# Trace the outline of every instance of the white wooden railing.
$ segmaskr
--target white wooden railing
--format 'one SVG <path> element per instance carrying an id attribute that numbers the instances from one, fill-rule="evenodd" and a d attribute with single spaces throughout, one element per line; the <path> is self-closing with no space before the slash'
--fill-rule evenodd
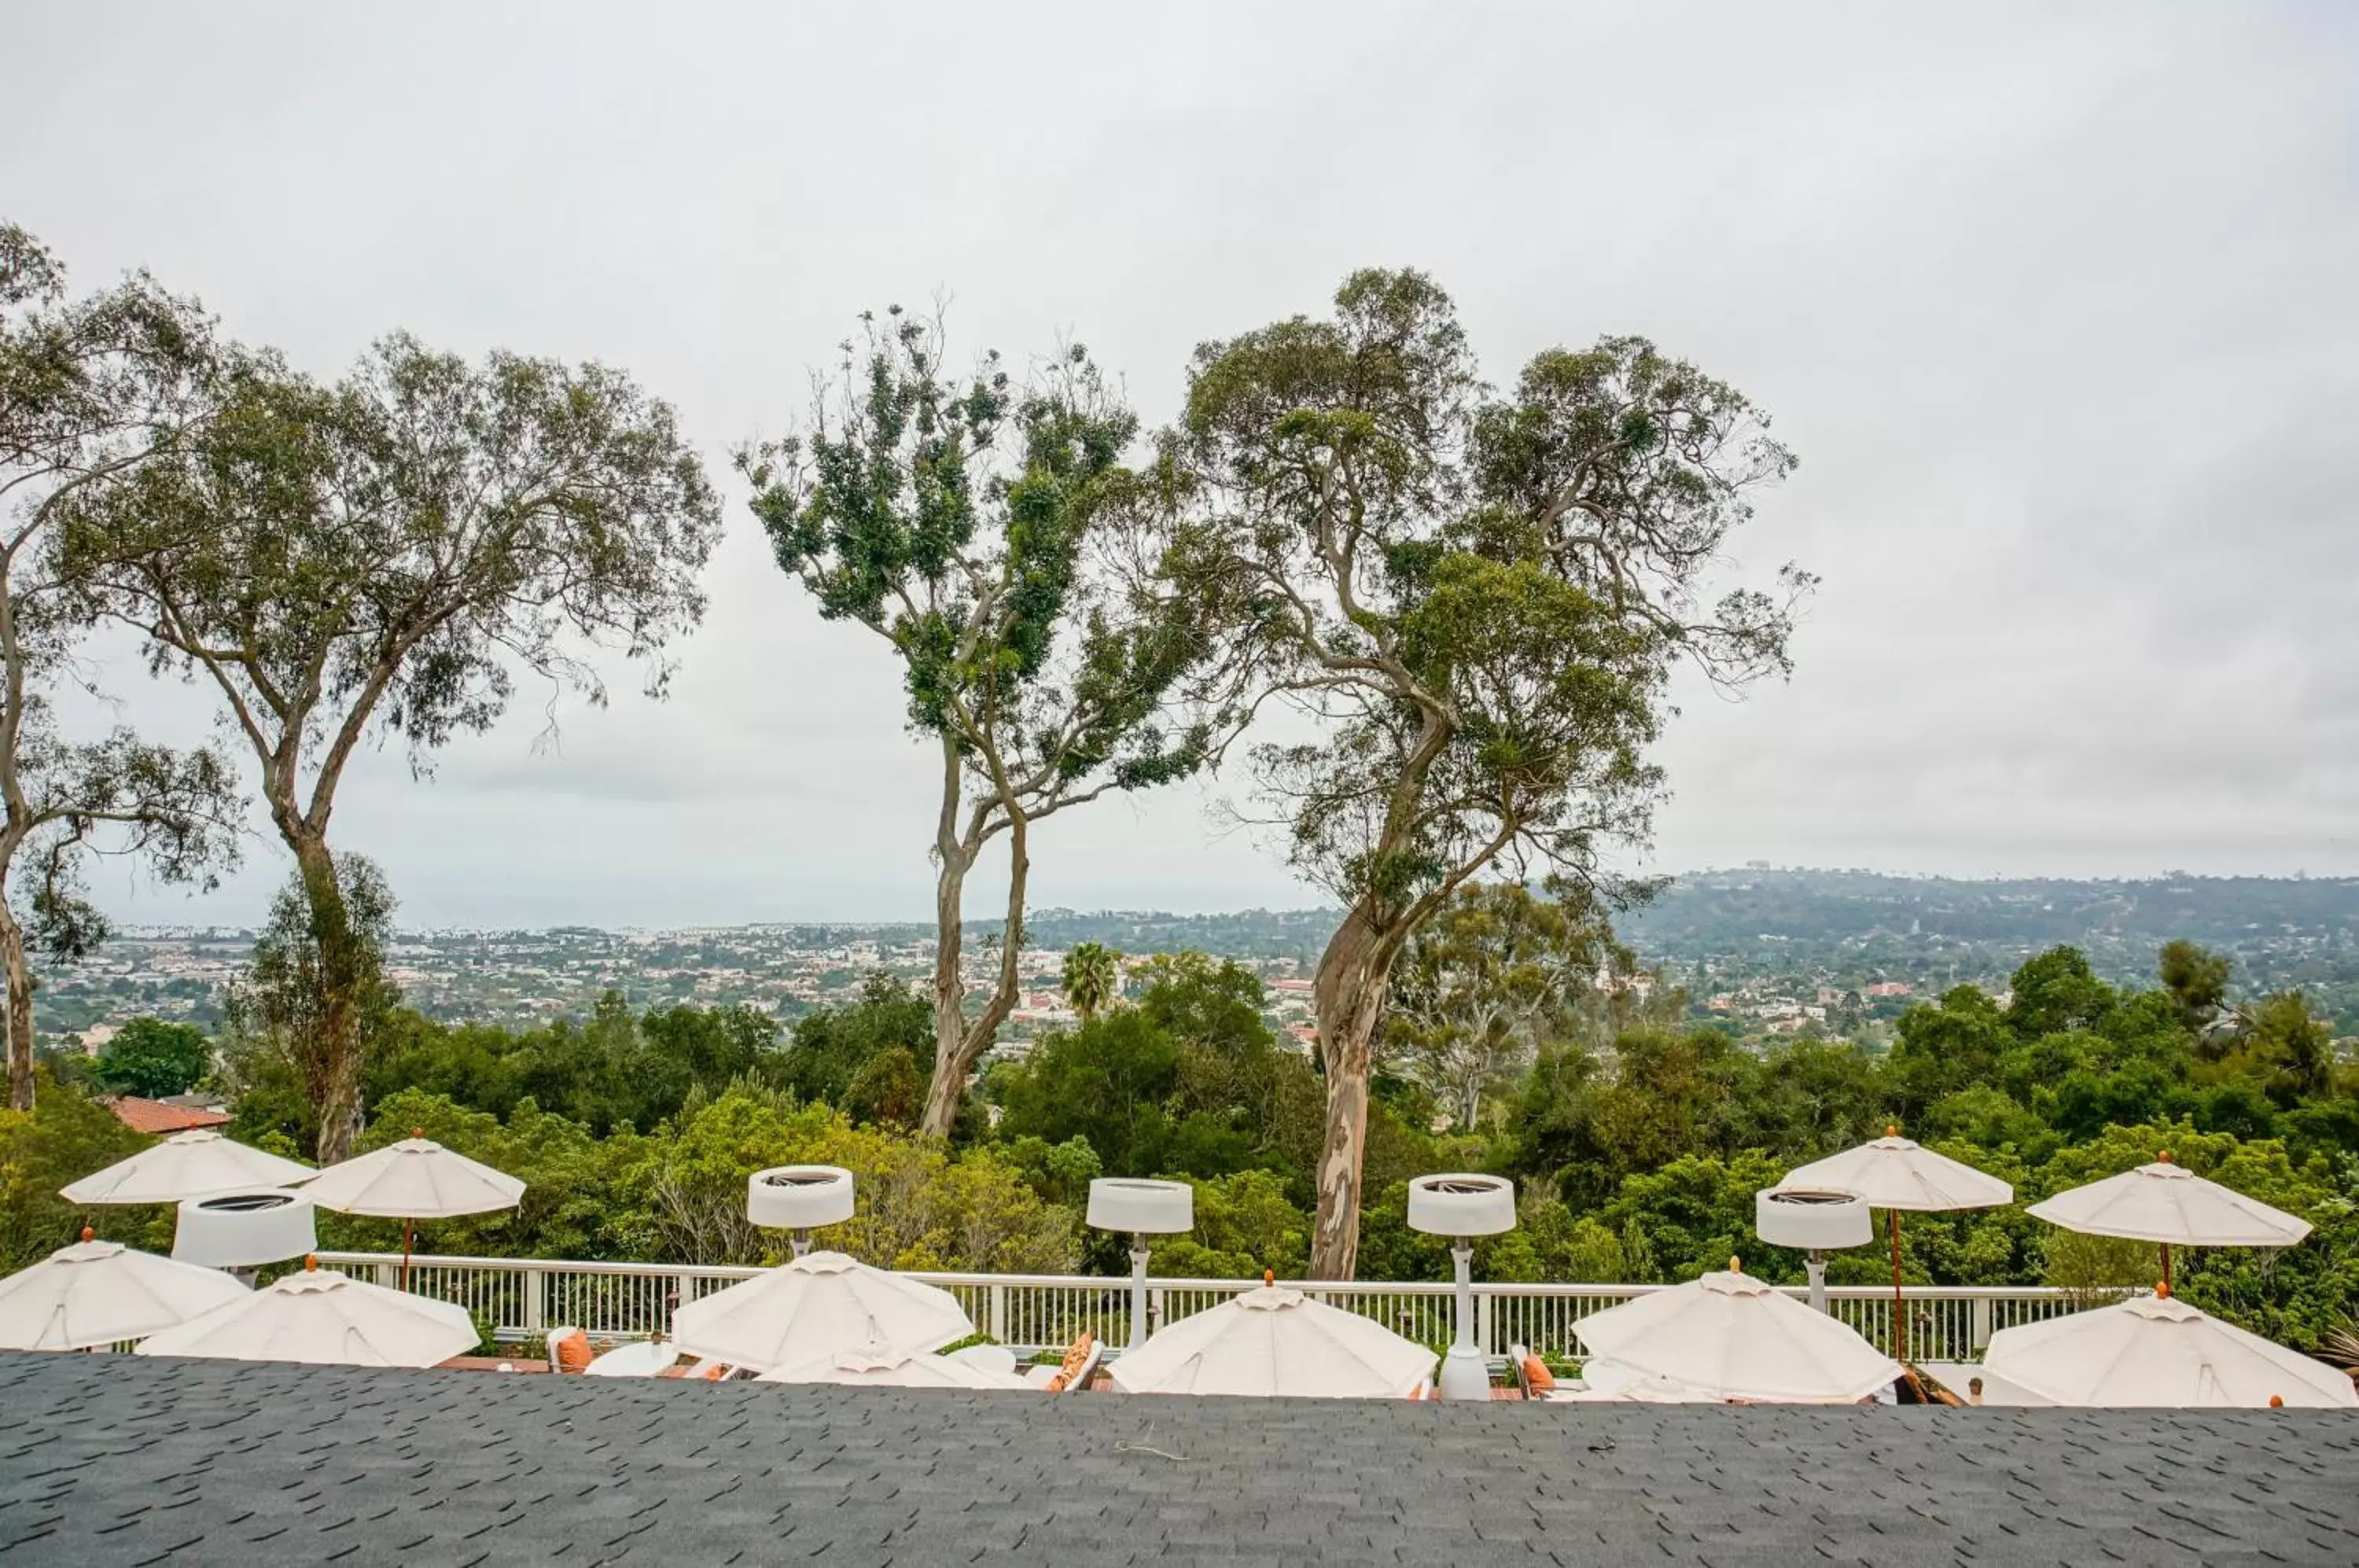
<path id="1" fill-rule="evenodd" d="M 762 1272 L 756 1268 L 419 1256 L 412 1260 L 411 1290 L 462 1305 L 507 1339 L 530 1340 L 555 1325 L 576 1325 L 600 1336 L 641 1336 L 668 1329 L 676 1306 Z M 1129 1339 L 1129 1280 L 1123 1279 L 937 1272 L 911 1275 L 956 1294 L 982 1334 L 1023 1352 L 1061 1347 L 1085 1329 L 1114 1347 Z M 2091 1303 L 2087 1297 L 2051 1287 L 1909 1287 L 1911 1359 L 1973 1361 L 1996 1330 L 2071 1312 Z M 1579 1355 L 1571 1326 L 1583 1316 L 1665 1287 L 1656 1285 L 1489 1282 L 1473 1286 L 1477 1343 L 1494 1356 L 1517 1343 L 1551 1355 Z M 1321 1301 L 1375 1318 L 1410 1338 L 1440 1347 L 1451 1337 L 1451 1287 L 1446 1282 L 1287 1281 Z M 1149 1279 L 1150 1327 L 1179 1320 L 1252 1287 L 1255 1280 Z M 1893 1297 L 1887 1287 L 1831 1287 L 1832 1312 L 1878 1345 L 1889 1344 Z M 402 1260 L 392 1253 L 321 1253 L 321 1263 L 390 1286 L 397 1282 Z"/>

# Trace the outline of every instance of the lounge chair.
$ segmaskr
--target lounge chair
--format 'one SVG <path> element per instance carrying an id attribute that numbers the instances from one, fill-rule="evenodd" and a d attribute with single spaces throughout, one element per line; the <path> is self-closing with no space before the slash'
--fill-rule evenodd
<path id="1" fill-rule="evenodd" d="M 1093 1334 L 1084 1332 L 1069 1347 L 1060 1366 L 1055 1368 L 1035 1367 L 1025 1373 L 1027 1380 L 1052 1394 L 1087 1388 L 1103 1357 L 1103 1346 Z"/>
<path id="2" fill-rule="evenodd" d="M 979 1344 L 949 1353 L 950 1357 L 983 1369 L 1011 1376 L 1016 1372 L 1017 1361 L 1014 1352 L 1000 1345 Z"/>
<path id="3" fill-rule="evenodd" d="M 585 1371 L 596 1356 L 585 1331 L 578 1326 L 567 1325 L 549 1330 L 547 1336 L 547 1353 L 550 1371 L 556 1373 L 580 1373 Z"/>
<path id="4" fill-rule="evenodd" d="M 616 1347 L 597 1357 L 584 1370 L 584 1375 L 614 1377 L 640 1377 L 658 1376 L 679 1360 L 678 1347 L 669 1341 L 659 1340 L 631 1343 Z"/>

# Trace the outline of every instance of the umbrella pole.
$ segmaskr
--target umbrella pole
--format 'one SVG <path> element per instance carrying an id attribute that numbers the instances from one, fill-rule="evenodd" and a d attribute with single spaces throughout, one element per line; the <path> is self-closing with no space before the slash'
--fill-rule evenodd
<path id="1" fill-rule="evenodd" d="M 401 1290 L 408 1290 L 409 1287 L 414 1218 L 405 1217 L 403 1262 L 401 1279 Z"/>
<path id="2" fill-rule="evenodd" d="M 2171 1266 L 2171 1247 L 2169 1242 L 2159 1243 L 2162 1282 L 2167 1292 L 2172 1285 Z"/>
<path id="3" fill-rule="evenodd" d="M 1906 1366 L 1908 1358 L 1907 1326 L 1903 1292 L 1898 1209 L 1887 1210 L 1894 1293 L 1894 1332 L 1895 1359 Z"/>
<path id="4" fill-rule="evenodd" d="M 1134 1233 L 1130 1253 L 1132 1267 L 1128 1334 L 1128 1345 L 1134 1349 L 1146 1345 L 1147 1338 L 1147 1269 L 1149 1258 L 1147 1236 L 1142 1233 Z"/>

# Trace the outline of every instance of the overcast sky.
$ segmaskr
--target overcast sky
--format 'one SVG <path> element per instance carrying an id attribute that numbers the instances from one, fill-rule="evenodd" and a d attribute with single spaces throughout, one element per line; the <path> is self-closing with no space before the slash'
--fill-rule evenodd
<path id="1" fill-rule="evenodd" d="M 395 326 L 442 346 L 608 360 L 675 403 L 721 475 L 735 442 L 782 430 L 859 309 L 951 293 L 960 343 L 1022 353 L 1072 335 L 1118 371 L 1150 421 L 1173 412 L 1191 345 L 1323 304 L 1353 267 L 1414 264 L 1450 288 L 1495 381 L 1538 347 L 1634 331 L 1736 383 L 1769 409 L 1803 464 L 1739 545 L 1751 572 L 1793 558 L 1821 573 L 1791 683 L 1734 703 L 1693 693 L 1661 749 L 1677 794 L 1661 813 L 1653 864 L 1668 870 L 1747 860 L 1961 874 L 2359 871 L 2359 6 L 2337 4 L 1722 5 L 15 5 L 0 22 L 0 212 L 41 234 L 91 287 L 138 265 L 324 376 Z M 336 833 L 387 867 L 412 925 L 927 918 L 932 766 L 902 731 L 895 668 L 863 633 L 822 625 L 774 566 L 734 484 L 710 611 L 670 701 L 563 711 L 561 747 L 535 755 L 538 711 L 449 748 L 431 784 L 379 754 L 347 780 Z M 1260 844 L 1219 833 L 1189 787 L 1057 821 L 1036 842 L 1035 903 L 1203 909 L 1312 902 Z M 256 838 L 243 874 L 197 903 L 107 867 L 101 898 L 130 919 L 251 919 L 286 868 L 276 841 Z M 121 664 L 113 680 L 128 714 L 172 734 L 201 735 L 210 702 Z"/>

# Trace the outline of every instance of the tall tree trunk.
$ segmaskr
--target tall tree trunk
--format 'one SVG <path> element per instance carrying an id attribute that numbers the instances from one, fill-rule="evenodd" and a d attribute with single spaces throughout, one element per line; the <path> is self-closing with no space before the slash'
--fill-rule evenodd
<path id="1" fill-rule="evenodd" d="M 937 906 L 937 953 L 933 981 L 934 1028 L 936 1041 L 934 1063 L 920 1126 L 924 1134 L 948 1136 L 964 1087 L 960 1058 L 964 1040 L 962 900 L 964 879 L 973 856 L 956 843 L 938 848 Z"/>
<path id="2" fill-rule="evenodd" d="M 998 979 L 979 1017 L 970 1021 L 962 1016 L 963 985 L 956 972 L 954 951 L 949 975 L 954 992 L 952 1005 L 946 1014 L 941 999 L 945 973 L 938 944 L 936 1026 L 937 1057 L 919 1129 L 924 1136 L 947 1137 L 953 1127 L 968 1078 L 1014 1007 L 1018 986 L 1018 971 L 1028 869 L 1027 822 L 1020 813 L 1012 815 L 1009 826 L 1009 884 L 1003 926 Z M 938 877 L 938 926 L 956 934 L 959 905 L 957 889 L 948 889 Z M 969 849 L 960 870 L 960 884 L 975 854 Z"/>
<path id="3" fill-rule="evenodd" d="M 1318 1210 L 1308 1272 L 1313 1279 L 1347 1279 L 1355 1277 L 1373 1043 L 1399 940 L 1383 914 L 1364 899 L 1352 909 L 1332 938 L 1321 959 L 1314 982 L 1314 1007 L 1327 1085 L 1325 1134 L 1317 1175 Z"/>
<path id="4" fill-rule="evenodd" d="M 353 930 L 334 860 L 322 834 L 288 833 L 298 864 L 310 916 L 310 934 L 320 955 L 320 994 L 310 1027 L 314 1038 L 296 1042 L 303 1059 L 307 1089 L 319 1121 L 317 1154 L 321 1166 L 338 1163 L 350 1157 L 358 1129 L 362 1041 L 360 1038 L 359 991 L 365 980 L 360 939 Z"/>
<path id="5" fill-rule="evenodd" d="M 5 963 L 7 1109 L 30 1112 L 36 1105 L 33 1068 L 32 983 L 22 927 L 4 902 L 0 902 L 0 964 Z"/>

